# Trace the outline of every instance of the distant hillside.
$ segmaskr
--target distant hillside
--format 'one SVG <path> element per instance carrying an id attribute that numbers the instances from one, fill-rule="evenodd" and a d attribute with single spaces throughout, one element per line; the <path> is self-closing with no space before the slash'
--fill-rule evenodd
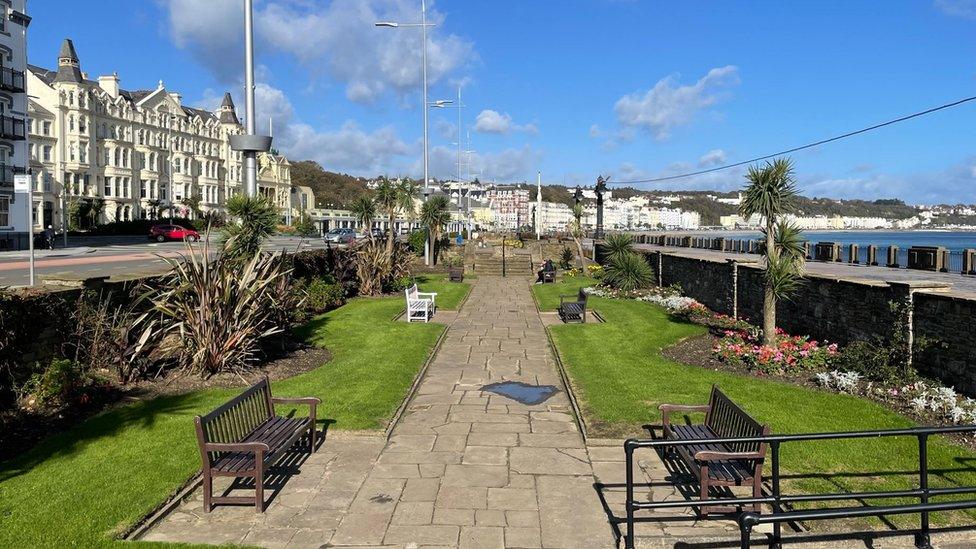
<path id="1" fill-rule="evenodd" d="M 326 207 L 331 204 L 337 207 L 347 207 L 360 196 L 367 194 L 366 179 L 324 170 L 319 164 L 313 161 L 300 161 L 292 163 L 291 174 L 293 184 L 311 187 L 314 193 L 317 207 Z"/>

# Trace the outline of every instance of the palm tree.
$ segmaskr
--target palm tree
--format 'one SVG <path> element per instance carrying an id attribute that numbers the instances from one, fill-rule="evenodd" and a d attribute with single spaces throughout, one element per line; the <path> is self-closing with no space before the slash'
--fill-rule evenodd
<path id="1" fill-rule="evenodd" d="M 252 196 L 236 195 L 228 199 L 226 207 L 229 215 L 236 218 L 236 222 L 228 223 L 224 228 L 227 244 L 225 249 L 233 258 L 248 261 L 259 253 L 264 242 L 275 232 L 279 218 L 279 210 L 268 197 L 261 195 Z"/>
<path id="2" fill-rule="evenodd" d="M 420 220 L 427 230 L 430 237 L 432 252 L 431 256 L 432 260 L 432 264 L 436 265 L 437 253 L 437 243 L 440 238 L 441 232 L 443 228 L 450 220 L 450 204 L 448 198 L 443 195 L 438 195 L 430 198 L 421 206 Z"/>
<path id="3" fill-rule="evenodd" d="M 372 228 L 373 222 L 376 216 L 377 211 L 376 204 L 371 196 L 360 196 L 352 205 L 350 209 L 357 222 L 363 229 L 366 233 L 371 243 L 373 243 Z"/>
<path id="4" fill-rule="evenodd" d="M 584 231 L 582 225 L 583 209 L 582 205 L 577 203 L 572 207 L 572 214 L 573 218 L 570 222 L 568 227 L 576 245 L 577 249 L 577 255 L 581 271 L 585 268 L 582 244 L 582 239 L 584 235 Z"/>
<path id="5" fill-rule="evenodd" d="M 376 190 L 375 201 L 378 210 L 386 215 L 388 222 L 387 245 L 387 254 L 392 253 L 395 240 L 394 227 L 398 212 L 402 212 L 406 217 L 411 217 L 415 214 L 413 199 L 416 192 L 416 185 L 408 180 L 394 182 L 385 177 L 382 177 Z"/>
<path id="6" fill-rule="evenodd" d="M 795 247 L 802 247 L 796 227 L 784 222 L 780 223 L 781 216 L 794 212 L 797 190 L 792 161 L 786 157 L 767 163 L 762 167 L 751 166 L 746 176 L 748 181 L 740 208 L 740 215 L 745 218 L 758 214 L 764 224 L 765 243 L 763 252 L 766 258 L 763 309 L 763 340 L 766 345 L 775 345 L 776 313 L 776 303 L 778 299 L 788 298 L 795 288 L 800 275 Z M 782 246 L 778 241 L 777 236 L 783 237 Z M 799 257 L 804 256 L 800 250 Z"/>

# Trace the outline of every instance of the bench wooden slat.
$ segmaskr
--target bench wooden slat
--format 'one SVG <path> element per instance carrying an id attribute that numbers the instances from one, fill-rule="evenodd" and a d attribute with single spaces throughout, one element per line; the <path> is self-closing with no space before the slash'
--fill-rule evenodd
<path id="1" fill-rule="evenodd" d="M 732 442 L 725 444 L 691 444 L 674 448 L 675 453 L 698 478 L 701 488 L 701 499 L 707 501 L 709 485 L 732 486 L 752 484 L 754 497 L 761 495 L 761 477 L 763 458 L 765 454 L 765 443 Z M 666 416 L 665 433 L 666 438 L 685 440 L 701 440 L 721 438 L 747 438 L 768 435 L 769 429 L 751 417 L 723 393 L 717 386 L 713 386 L 703 424 L 683 425 L 673 425 Z M 695 456 L 701 452 L 722 453 L 756 453 L 760 459 L 718 459 L 699 461 Z M 702 507 L 699 512 L 704 516 L 708 514 L 710 507 Z"/>
<path id="2" fill-rule="evenodd" d="M 212 492 L 212 476 L 251 477 L 255 479 L 255 494 L 253 499 L 244 501 L 253 501 L 258 512 L 264 511 L 264 473 L 266 468 L 274 464 L 304 436 L 308 435 L 310 452 L 315 450 L 315 427 L 316 407 L 321 401 L 316 398 L 298 399 L 289 403 L 307 404 L 309 408 L 309 418 L 277 417 L 274 412 L 274 402 L 267 377 L 204 416 L 196 416 L 195 421 L 203 466 L 205 511 L 209 512 L 215 502 L 240 502 L 242 498 L 214 498 Z M 264 447 L 254 443 L 261 443 L 267 446 L 267 451 L 255 450 Z M 252 444 L 250 448 L 237 446 L 243 444 Z"/>

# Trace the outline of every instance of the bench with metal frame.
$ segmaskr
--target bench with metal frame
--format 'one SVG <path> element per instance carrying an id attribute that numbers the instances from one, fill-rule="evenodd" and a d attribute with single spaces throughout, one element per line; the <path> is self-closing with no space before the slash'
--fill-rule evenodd
<path id="1" fill-rule="evenodd" d="M 581 288 L 576 296 L 570 295 L 560 295 L 560 304 L 558 310 L 558 314 L 560 318 L 565 324 L 575 320 L 585 324 L 586 320 L 586 311 L 588 296 Z"/>
<path id="2" fill-rule="evenodd" d="M 742 513 L 738 518 L 742 549 L 750 549 L 752 528 L 760 524 L 773 524 L 773 532 L 769 541 L 769 547 L 782 547 L 781 524 L 807 520 L 827 520 L 860 517 L 905 514 L 920 514 L 920 529 L 913 531 L 916 548 L 931 549 L 929 514 L 933 512 L 976 508 L 976 499 L 931 503 L 931 497 L 976 493 L 976 486 L 960 486 L 945 488 L 929 488 L 928 439 L 932 436 L 976 432 L 976 424 L 945 427 L 925 427 L 901 429 L 774 435 L 740 438 L 717 438 L 705 440 L 647 440 L 629 439 L 624 443 L 626 474 L 626 517 L 614 521 L 626 523 L 625 548 L 634 548 L 635 512 L 641 510 L 685 508 L 698 508 L 710 506 L 771 505 L 772 512 L 768 514 L 753 512 Z M 633 464 L 634 451 L 645 448 L 663 452 L 670 448 L 702 444 L 768 444 L 771 458 L 771 494 L 760 497 L 648 502 L 635 500 Z M 784 443 L 852 439 L 875 439 L 887 437 L 917 437 L 919 451 L 918 488 L 889 491 L 783 495 L 781 491 L 780 446 Z M 866 506 L 795 511 L 783 511 L 784 504 L 807 502 L 835 502 L 917 497 L 921 503 L 910 505 L 882 506 Z"/>
<path id="3" fill-rule="evenodd" d="M 269 381 L 266 377 L 205 416 L 195 416 L 195 426 L 201 458 L 204 495 L 204 511 L 209 513 L 215 503 L 253 503 L 257 512 L 263 512 L 265 507 L 264 494 L 265 473 L 273 465 L 282 459 L 300 439 L 307 436 L 309 453 L 314 452 L 316 443 L 316 408 L 322 401 L 317 397 L 294 398 L 278 398 L 271 395 Z M 213 477 L 254 478 L 255 493 L 253 497 L 239 496 L 213 496 Z M 275 416 L 275 404 L 300 404 L 309 406 L 308 418 Z"/>

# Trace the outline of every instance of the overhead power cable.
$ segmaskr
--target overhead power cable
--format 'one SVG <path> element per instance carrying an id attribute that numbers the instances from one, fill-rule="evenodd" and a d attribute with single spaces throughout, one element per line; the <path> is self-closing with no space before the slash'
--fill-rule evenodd
<path id="1" fill-rule="evenodd" d="M 660 182 L 686 178 L 720 171 L 741 166 L 811 148 L 857 135 L 926 115 L 939 111 L 951 108 L 976 100 L 976 96 L 971 96 L 922 111 L 911 114 L 864 128 L 811 143 L 770 154 L 765 155 L 738 162 L 707 169 L 675 175 L 628 181 L 613 181 L 612 185 L 627 185 Z"/>

